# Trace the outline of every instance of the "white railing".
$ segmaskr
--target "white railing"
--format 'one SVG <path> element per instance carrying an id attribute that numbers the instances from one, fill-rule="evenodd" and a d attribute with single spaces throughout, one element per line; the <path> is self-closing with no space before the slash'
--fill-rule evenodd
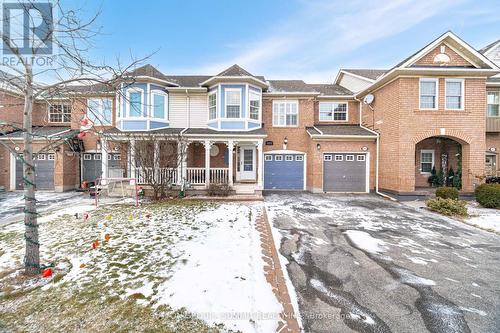
<path id="1" fill-rule="evenodd" d="M 167 183 L 169 180 L 172 184 L 176 184 L 178 179 L 177 169 L 169 168 L 162 168 L 158 169 L 154 172 L 153 168 L 140 168 L 140 167 L 136 169 L 138 184 L 146 184 L 151 183 L 154 177 L 156 183 Z"/>
<path id="2" fill-rule="evenodd" d="M 191 167 L 187 168 L 187 182 L 192 185 L 200 185 L 205 184 L 205 169 L 204 167 L 200 168 L 196 168 Z"/>
<path id="3" fill-rule="evenodd" d="M 229 169 L 227 168 L 210 168 L 210 182 L 213 183 L 219 184 L 224 183 L 224 184 L 228 183 L 228 179 Z"/>

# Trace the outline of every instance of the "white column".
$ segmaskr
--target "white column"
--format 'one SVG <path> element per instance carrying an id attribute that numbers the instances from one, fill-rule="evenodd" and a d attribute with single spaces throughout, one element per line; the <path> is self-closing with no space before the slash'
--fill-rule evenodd
<path id="1" fill-rule="evenodd" d="M 205 140 L 204 144 L 205 146 L 205 176 L 206 180 L 205 185 L 206 183 L 206 188 L 208 189 L 210 182 L 210 150 L 213 143 L 209 140 Z"/>
<path id="2" fill-rule="evenodd" d="M 154 144 L 153 159 L 153 169 L 154 167 L 153 174 L 156 179 L 154 180 L 157 181 L 158 181 L 161 173 L 160 168 L 160 145 L 158 140 L 156 139 L 154 139 L 153 144 Z"/>
<path id="3" fill-rule="evenodd" d="M 228 182 L 229 186 L 233 186 L 233 155 L 234 143 L 231 139 L 227 144 L 228 150 Z"/>
<path id="4" fill-rule="evenodd" d="M 129 144 L 130 146 L 130 169 L 129 178 L 132 178 L 137 179 L 136 170 L 136 159 L 135 157 L 136 143 L 135 139 L 131 139 Z M 135 181 L 131 180 L 129 184 L 134 185 L 135 183 Z"/>
<path id="5" fill-rule="evenodd" d="M 258 181 L 257 182 L 259 188 L 262 188 L 263 182 L 263 141 L 261 140 L 260 139 L 257 145 L 258 155 L 257 153 L 258 160 L 257 177 Z"/>
<path id="6" fill-rule="evenodd" d="M 108 144 L 107 140 L 103 138 L 101 141 L 101 160 L 102 174 L 101 178 L 106 179 L 108 178 Z M 104 185 L 107 183 L 104 181 L 100 182 Z"/>

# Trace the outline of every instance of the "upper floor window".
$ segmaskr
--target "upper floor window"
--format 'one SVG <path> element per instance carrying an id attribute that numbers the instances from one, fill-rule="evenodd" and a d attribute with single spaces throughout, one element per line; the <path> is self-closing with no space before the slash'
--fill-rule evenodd
<path id="1" fill-rule="evenodd" d="M 88 110 L 87 111 L 87 115 L 90 120 L 97 126 L 102 125 L 110 125 L 112 121 L 112 100 L 108 98 L 92 98 L 88 99 L 87 106 Z"/>
<path id="2" fill-rule="evenodd" d="M 49 111 L 49 122 L 58 123 L 72 122 L 71 121 L 71 105 L 67 103 L 61 103 L 59 104 L 51 104 L 50 103 L 48 113 Z"/>
<path id="3" fill-rule="evenodd" d="M 282 127 L 286 126 L 293 127 L 298 126 L 298 101 L 292 101 L 285 100 L 281 101 L 273 101 L 273 126 Z"/>
<path id="4" fill-rule="evenodd" d="M 445 81 L 446 109 L 455 110 L 459 110 L 463 109 L 464 83 L 464 79 L 446 79 Z"/>
<path id="5" fill-rule="evenodd" d="M 217 116 L 217 93 L 215 92 L 208 94 L 208 101 L 209 115 L 209 119 L 211 120 L 216 118 Z"/>
<path id="6" fill-rule="evenodd" d="M 142 90 L 132 90 L 132 89 L 128 91 L 128 117 L 142 117 L 143 115 L 143 102 L 142 104 L 143 95 Z"/>
<path id="7" fill-rule="evenodd" d="M 251 91 L 249 94 L 250 106 L 249 118 L 254 120 L 258 120 L 259 119 L 260 107 L 260 95 L 256 93 Z"/>
<path id="8" fill-rule="evenodd" d="M 488 92 L 487 97 L 487 116 L 490 117 L 499 117 L 500 115 L 499 110 L 500 106 L 499 97 L 500 93 L 498 92 Z"/>
<path id="9" fill-rule="evenodd" d="M 163 119 L 167 118 L 166 105 L 167 107 L 166 98 L 167 98 L 166 94 L 160 91 L 153 91 L 152 94 L 152 117 L 156 118 Z"/>
<path id="10" fill-rule="evenodd" d="M 226 89 L 225 94 L 226 99 L 225 103 L 226 107 L 226 118 L 240 118 L 241 116 L 241 90 L 239 89 Z"/>
<path id="11" fill-rule="evenodd" d="M 438 79 L 432 78 L 420 78 L 420 109 L 437 109 L 438 93 Z"/>
<path id="12" fill-rule="evenodd" d="M 348 109 L 347 103 L 322 102 L 319 103 L 319 121 L 347 121 L 347 107 Z"/>

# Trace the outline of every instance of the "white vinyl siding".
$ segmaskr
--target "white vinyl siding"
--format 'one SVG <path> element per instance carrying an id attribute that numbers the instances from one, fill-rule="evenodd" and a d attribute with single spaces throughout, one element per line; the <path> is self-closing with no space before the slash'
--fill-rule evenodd
<path id="1" fill-rule="evenodd" d="M 340 102 L 319 102 L 319 121 L 348 121 L 348 104 L 344 102 L 338 103 Z"/>
<path id="2" fill-rule="evenodd" d="M 445 108 L 449 110 L 462 110 L 464 107 L 464 79 L 445 79 Z"/>
<path id="3" fill-rule="evenodd" d="M 273 101 L 273 126 L 278 127 L 298 127 L 298 112 L 299 114 L 298 105 L 298 101 L 294 100 L 285 100 L 281 101 Z"/>
<path id="4" fill-rule="evenodd" d="M 420 87 L 420 94 L 419 99 L 420 109 L 437 109 L 438 99 L 438 80 L 433 78 L 421 78 L 419 83 Z"/>
<path id="5" fill-rule="evenodd" d="M 487 95 L 487 116 L 490 117 L 499 117 L 500 115 L 499 111 L 500 105 L 499 97 L 500 93 L 498 92 L 488 92 Z"/>

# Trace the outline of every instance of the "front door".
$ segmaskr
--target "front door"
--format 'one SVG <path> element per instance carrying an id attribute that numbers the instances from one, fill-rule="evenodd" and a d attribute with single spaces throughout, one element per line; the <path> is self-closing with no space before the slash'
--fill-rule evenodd
<path id="1" fill-rule="evenodd" d="M 240 180 L 256 180 L 256 146 L 241 146 L 240 149 Z"/>
<path id="2" fill-rule="evenodd" d="M 486 173 L 489 175 L 495 175 L 496 177 L 496 155 L 486 155 L 485 164 Z"/>

